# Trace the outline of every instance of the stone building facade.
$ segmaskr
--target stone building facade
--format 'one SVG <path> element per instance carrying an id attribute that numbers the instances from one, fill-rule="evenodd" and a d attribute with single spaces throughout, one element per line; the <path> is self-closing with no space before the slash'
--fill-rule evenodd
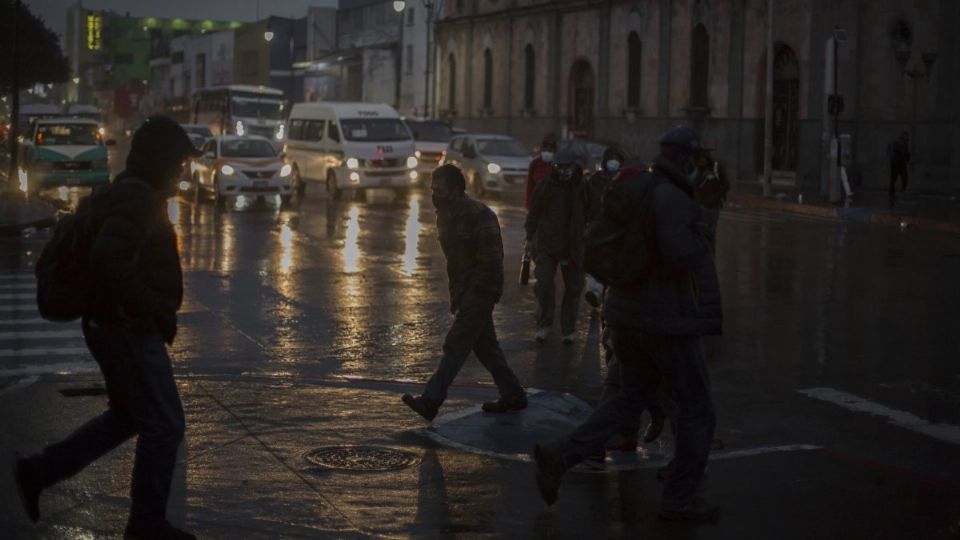
<path id="1" fill-rule="evenodd" d="M 654 155 L 658 135 L 673 124 L 692 123 L 741 181 L 756 181 L 762 173 L 765 104 L 767 0 L 447 0 L 436 28 L 436 110 L 469 130 L 512 134 L 532 148 L 546 131 L 620 141 L 644 158 Z M 839 133 L 850 135 L 850 173 L 866 188 L 884 188 L 889 174 L 885 146 L 902 131 L 914 133 L 914 185 L 928 193 L 960 193 L 960 38 L 960 3 L 953 0 L 776 0 L 774 16 L 774 181 L 804 188 L 820 187 L 824 132 L 834 129 L 827 111 L 827 86 L 832 86 L 833 75 L 828 68 L 828 39 L 839 26 L 847 35 L 837 50 L 837 92 L 844 97 L 844 109 L 839 118 Z"/>

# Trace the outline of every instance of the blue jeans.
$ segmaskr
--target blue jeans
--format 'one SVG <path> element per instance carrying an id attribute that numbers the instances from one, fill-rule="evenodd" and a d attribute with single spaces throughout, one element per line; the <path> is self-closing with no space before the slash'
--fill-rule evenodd
<path id="1" fill-rule="evenodd" d="M 91 463 L 134 436 L 138 436 L 132 477 L 130 518 L 150 522 L 164 520 L 178 448 L 184 434 L 185 422 L 181 401 L 173 376 L 171 362 L 164 343 L 159 335 L 133 333 L 121 324 L 101 324 L 85 319 L 83 325 L 85 340 L 103 375 L 109 402 L 108 409 L 101 415 L 89 421 L 63 441 L 46 447 L 40 454 L 29 459 L 45 488 L 79 472 Z"/>
<path id="2" fill-rule="evenodd" d="M 467 300 L 457 311 L 454 322 L 445 339 L 443 346 L 443 356 L 437 369 L 428 382 L 423 396 L 438 408 L 447 397 L 447 391 L 468 357 L 472 350 L 479 360 L 492 376 L 502 397 L 511 397 L 524 395 L 524 390 L 520 382 L 508 365 L 497 338 L 492 317 L 493 302 Z"/>
<path id="3" fill-rule="evenodd" d="M 709 381 L 706 369 L 701 338 L 697 336 L 671 336 L 646 334 L 638 330 L 613 327 L 611 331 L 615 352 L 621 364 L 622 388 L 616 397 L 600 406 L 583 425 L 554 445 L 561 454 L 565 467 L 572 467 L 590 455 L 599 452 L 610 437 L 616 433 L 632 428 L 643 409 L 655 406 L 657 384 L 667 384 L 669 392 L 679 408 L 678 416 L 673 420 L 676 443 L 676 449 L 669 476 L 664 486 L 663 505 L 681 505 L 692 502 L 705 470 L 715 427 L 715 415 L 709 393 Z"/>

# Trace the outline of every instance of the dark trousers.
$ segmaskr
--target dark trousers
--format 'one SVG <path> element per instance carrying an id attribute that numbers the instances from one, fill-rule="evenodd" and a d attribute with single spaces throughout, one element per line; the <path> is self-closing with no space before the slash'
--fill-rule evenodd
<path id="1" fill-rule="evenodd" d="M 84 319 L 83 329 L 86 342 L 102 372 L 110 405 L 103 414 L 89 421 L 63 441 L 49 446 L 29 460 L 38 472 L 46 488 L 79 472 L 91 463 L 134 436 L 138 435 L 131 485 L 131 519 L 150 521 L 164 520 L 178 447 L 184 435 L 185 419 L 166 346 L 159 336 L 134 334 L 117 324 L 101 325 Z"/>
<path id="2" fill-rule="evenodd" d="M 447 390 L 461 369 L 472 350 L 479 360 L 492 376 L 501 396 L 506 397 L 524 394 L 523 387 L 509 366 L 497 338 L 492 317 L 493 304 L 489 302 L 467 302 L 457 311 L 453 325 L 447 334 L 443 346 L 443 356 L 437 369 L 428 382 L 423 396 L 439 407 L 447 397 Z"/>
<path id="3" fill-rule="evenodd" d="M 566 467 L 572 467 L 590 455 L 599 452 L 612 435 L 631 426 L 642 410 L 654 403 L 657 385 L 665 384 L 680 410 L 674 421 L 676 448 L 669 475 L 664 487 L 663 505 L 682 505 L 692 502 L 705 470 L 715 427 L 715 415 L 709 393 L 709 381 L 704 360 L 702 341 L 699 336 L 670 336 L 645 334 L 636 329 L 611 328 L 615 352 L 621 362 L 622 388 L 615 398 L 600 406 L 586 422 L 569 435 L 556 443 L 556 449 L 560 452 Z"/>
<path id="4" fill-rule="evenodd" d="M 900 178 L 902 185 L 902 191 L 905 191 L 908 185 L 909 176 L 907 163 L 901 162 L 891 161 L 891 168 L 889 190 L 889 195 L 892 200 L 896 195 L 895 191 L 897 179 Z"/>
<path id="5" fill-rule="evenodd" d="M 555 288 L 555 277 L 559 266 L 564 282 L 564 293 L 562 299 L 560 322 L 562 335 L 572 334 L 575 330 L 580 297 L 584 286 L 584 273 L 582 267 L 573 260 L 561 265 L 558 259 L 545 255 L 536 256 L 535 273 L 536 280 L 535 291 L 538 302 L 537 319 L 538 327 L 552 326 L 554 320 L 555 302 L 556 293 Z"/>

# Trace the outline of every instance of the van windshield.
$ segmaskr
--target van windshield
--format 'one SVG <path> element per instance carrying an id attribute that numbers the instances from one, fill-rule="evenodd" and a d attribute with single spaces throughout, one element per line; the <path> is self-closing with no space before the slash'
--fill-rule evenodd
<path id="1" fill-rule="evenodd" d="M 100 138 L 97 125 L 91 124 L 77 124 L 50 124 L 38 126 L 35 138 L 35 145 L 40 146 L 63 145 L 73 145 L 90 146 L 100 144 Z"/>
<path id="2" fill-rule="evenodd" d="M 403 122 L 398 119 L 342 119 L 340 122 L 346 139 L 355 142 L 376 142 L 410 140 L 411 136 Z"/>

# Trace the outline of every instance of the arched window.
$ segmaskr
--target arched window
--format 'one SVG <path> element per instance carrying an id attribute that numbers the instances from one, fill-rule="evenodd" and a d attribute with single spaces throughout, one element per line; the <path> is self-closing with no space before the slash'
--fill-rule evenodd
<path id="1" fill-rule="evenodd" d="M 525 75 L 524 98 L 524 108 L 530 110 L 534 110 L 535 88 L 535 56 L 532 44 L 528 44 L 525 49 Z"/>
<path id="2" fill-rule="evenodd" d="M 456 63 L 454 55 L 451 52 L 448 56 L 448 108 L 451 112 L 456 110 L 456 79 L 457 75 L 456 70 Z"/>
<path id="3" fill-rule="evenodd" d="M 642 64 L 641 53 L 641 42 L 638 33 L 634 31 L 629 34 L 628 41 L 627 90 L 627 107 L 636 108 L 640 106 L 641 86 L 641 68 Z"/>
<path id="4" fill-rule="evenodd" d="M 708 107 L 709 54 L 709 36 L 704 24 L 699 24 L 694 28 L 691 55 L 691 80 L 690 103 L 691 107 L 704 108 Z"/>
<path id="5" fill-rule="evenodd" d="M 484 50 L 484 76 L 483 99 L 483 105 L 484 109 L 488 110 L 492 109 L 493 85 L 493 63 L 491 50 L 488 48 Z"/>

